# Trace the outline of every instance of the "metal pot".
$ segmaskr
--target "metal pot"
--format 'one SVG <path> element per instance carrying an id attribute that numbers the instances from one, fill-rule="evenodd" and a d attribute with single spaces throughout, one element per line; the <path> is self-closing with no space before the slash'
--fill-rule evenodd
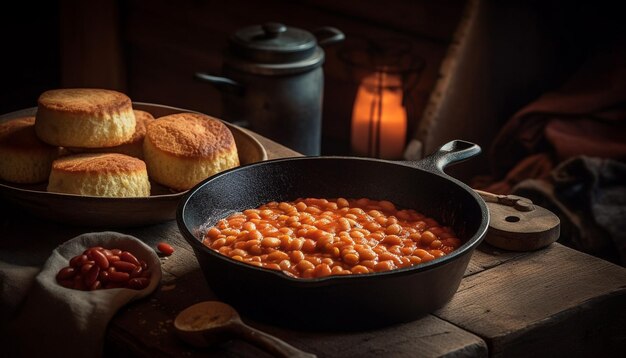
<path id="1" fill-rule="evenodd" d="M 209 82 L 221 91 L 223 108 L 222 119 L 248 127 L 252 130 L 304 154 L 311 155 L 319 155 L 321 143 L 321 118 L 323 98 L 323 73 L 322 66 L 325 56 L 321 46 L 344 40 L 344 34 L 335 28 L 325 27 L 310 32 L 276 23 L 267 23 L 262 25 L 246 27 L 236 32 L 230 37 L 228 48 L 223 65 L 223 76 L 216 76 L 203 73 L 196 73 L 196 78 Z"/>
<path id="2" fill-rule="evenodd" d="M 386 160 L 348 157 L 300 157 L 255 163 L 217 174 L 196 186 L 181 200 L 177 212 L 177 221 L 180 231 L 193 249 L 210 288 L 223 300 L 233 305 L 243 313 L 258 319 L 299 328 L 348 329 L 360 329 L 414 320 L 443 306 L 456 292 L 474 250 L 485 237 L 490 218 L 486 204 L 477 193 L 461 182 L 445 174 L 443 170 L 448 164 L 464 160 L 479 153 L 480 149 L 476 144 L 460 141 L 453 141 L 441 147 L 435 154 L 416 162 L 395 162 Z M 334 276 L 312 279 L 301 279 L 289 277 L 281 272 L 257 267 L 231 259 L 202 245 L 203 230 L 233 212 L 255 207 L 271 201 L 293 200 L 300 197 L 335 198 L 339 197 L 390 200 L 400 207 L 415 209 L 453 228 L 463 242 L 462 246 L 450 254 L 421 265 L 389 271 L 359 275 Z"/>

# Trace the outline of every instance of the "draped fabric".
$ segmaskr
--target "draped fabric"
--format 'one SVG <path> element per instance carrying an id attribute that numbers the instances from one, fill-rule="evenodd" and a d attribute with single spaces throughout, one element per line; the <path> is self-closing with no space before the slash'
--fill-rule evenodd
<path id="1" fill-rule="evenodd" d="M 472 187 L 500 194 L 523 194 L 536 197 L 563 217 L 565 226 L 563 233 L 570 233 L 570 237 L 562 236 L 562 240 L 574 247 L 595 254 L 602 252 L 612 259 L 626 265 L 626 247 L 626 237 L 615 227 L 617 222 L 626 223 L 626 180 L 624 166 L 626 159 L 626 50 L 612 47 L 611 51 L 597 52 L 560 88 L 547 92 L 517 112 L 502 126 L 489 151 L 489 158 L 492 171 L 490 176 L 478 177 L 472 182 Z M 586 220 L 571 220 L 565 212 L 575 213 Z M 580 194 L 577 201 L 567 197 L 577 190 Z"/>

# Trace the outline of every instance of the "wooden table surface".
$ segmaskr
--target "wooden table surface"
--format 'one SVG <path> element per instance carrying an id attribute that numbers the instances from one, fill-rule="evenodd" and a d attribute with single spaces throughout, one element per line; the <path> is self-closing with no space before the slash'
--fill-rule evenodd
<path id="1" fill-rule="evenodd" d="M 242 318 L 248 324 L 278 337 L 298 348 L 321 357 L 354 357 L 507 356 L 618 356 L 626 346 L 626 269 L 555 243 L 540 251 L 521 253 L 499 251 L 485 244 L 475 251 L 459 289 L 450 302 L 440 310 L 417 320 L 380 329 L 356 332 L 342 332 L 339 327 L 331 327 L 325 332 L 296 331 Z M 216 298 L 204 280 L 193 252 L 179 232 L 175 221 L 150 226 L 116 230 L 139 238 L 153 246 L 162 241 L 170 243 L 176 250 L 172 256 L 162 259 L 163 277 L 161 285 L 151 296 L 123 307 L 109 324 L 106 335 L 106 356 L 182 357 L 211 356 L 236 357 L 262 357 L 270 355 L 245 342 L 233 340 L 203 350 L 190 347 L 178 339 L 173 328 L 173 321 L 177 313 L 192 304 Z M 42 253 L 33 255 L 33 264 L 41 263 L 55 246 L 89 229 L 42 222 L 17 209 L 4 206 L 1 227 L 2 237 L 24 238 L 20 240 L 0 240 L 2 250 L 32 251 Z M 269 158 L 295 156 L 299 154 L 261 136 L 255 135 L 267 150 Z"/>

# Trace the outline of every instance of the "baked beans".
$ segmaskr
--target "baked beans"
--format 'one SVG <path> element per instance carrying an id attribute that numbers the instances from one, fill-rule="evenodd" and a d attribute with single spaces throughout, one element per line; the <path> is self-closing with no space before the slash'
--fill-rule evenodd
<path id="1" fill-rule="evenodd" d="M 332 199 L 306 198 L 288 202 L 270 202 L 259 207 L 238 212 L 220 220 L 205 233 L 203 240 L 204 245 L 230 258 L 256 266 L 280 271 L 292 277 L 307 278 L 322 277 L 333 275 L 359 274 L 386 271 L 425 263 L 454 251 L 462 244 L 451 228 L 440 225 L 437 221 L 411 209 L 399 209 L 390 201 L 378 201 L 365 198 L 357 199 Z"/>

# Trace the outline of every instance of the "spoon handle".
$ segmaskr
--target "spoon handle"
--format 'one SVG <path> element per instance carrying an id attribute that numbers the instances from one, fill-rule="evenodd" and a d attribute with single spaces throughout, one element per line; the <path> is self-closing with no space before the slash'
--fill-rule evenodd
<path id="1" fill-rule="evenodd" d="M 316 358 L 316 355 L 302 351 L 294 347 L 282 340 L 276 337 L 249 326 L 242 322 L 236 322 L 234 329 L 241 338 L 273 354 L 278 357 L 285 358 L 291 357 L 298 358 Z"/>

